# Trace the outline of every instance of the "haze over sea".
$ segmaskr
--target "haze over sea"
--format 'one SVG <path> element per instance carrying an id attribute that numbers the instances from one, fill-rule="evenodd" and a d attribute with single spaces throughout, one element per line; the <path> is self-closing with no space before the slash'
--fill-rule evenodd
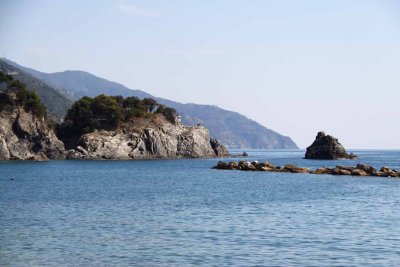
<path id="1" fill-rule="evenodd" d="M 59 161 L 37 162 L 0 162 L 0 266 L 228 266 L 397 266 L 400 261 L 400 178 L 359 177 L 258 172 L 223 171 L 210 169 L 219 159 L 189 159 L 182 160 L 124 161 Z M 289 163 L 315 168 L 320 166 L 351 165 L 361 162 L 378 167 L 385 165 L 392 168 L 400 169 L 400 151 L 363 150 L 354 152 L 361 156 L 358 160 L 340 161 L 315 161 L 302 159 L 305 151 L 299 150 L 281 151 L 251 150 L 249 160 L 269 161 L 281 165 Z"/>

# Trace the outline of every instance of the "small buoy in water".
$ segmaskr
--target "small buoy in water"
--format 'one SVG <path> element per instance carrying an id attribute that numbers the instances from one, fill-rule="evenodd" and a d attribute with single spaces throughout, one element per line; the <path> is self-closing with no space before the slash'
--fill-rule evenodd
<path id="1" fill-rule="evenodd" d="M 10 180 L 14 180 L 12 177 Z"/>

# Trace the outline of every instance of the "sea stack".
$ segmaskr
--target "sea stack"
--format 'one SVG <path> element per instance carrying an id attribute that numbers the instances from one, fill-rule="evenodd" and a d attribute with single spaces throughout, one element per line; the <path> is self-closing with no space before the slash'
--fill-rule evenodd
<path id="1" fill-rule="evenodd" d="M 315 140 L 312 145 L 308 147 L 305 155 L 305 159 L 321 159 L 325 160 L 346 159 L 353 159 L 358 157 L 352 153 L 348 154 L 344 148 L 339 142 L 338 139 L 332 136 L 328 135 L 321 131 L 317 135 Z"/>

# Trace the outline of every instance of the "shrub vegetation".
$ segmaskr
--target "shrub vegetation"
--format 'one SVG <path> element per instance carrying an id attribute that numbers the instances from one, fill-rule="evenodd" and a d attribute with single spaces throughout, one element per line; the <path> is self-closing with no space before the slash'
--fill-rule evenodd
<path id="1" fill-rule="evenodd" d="M 0 71 L 0 84 L 3 89 L 0 93 L 0 111 L 17 106 L 22 106 L 26 112 L 30 112 L 37 116 L 41 118 L 46 118 L 47 113 L 46 108 L 42 103 L 39 97 L 35 91 L 31 91 L 27 89 L 25 85 L 19 81 L 13 80 L 12 76 L 6 74 Z"/>
<path id="2" fill-rule="evenodd" d="M 58 133 L 61 138 L 68 138 L 75 137 L 97 130 L 114 130 L 121 124 L 129 121 L 134 118 L 148 118 L 156 114 L 162 114 L 170 123 L 175 123 L 175 119 L 177 114 L 176 110 L 160 104 L 155 100 L 150 98 L 146 98 L 142 100 L 136 97 L 130 97 L 124 98 L 121 96 L 107 96 L 103 94 L 93 98 L 87 97 L 83 97 L 74 103 L 68 112 L 63 123 L 58 126 Z"/>

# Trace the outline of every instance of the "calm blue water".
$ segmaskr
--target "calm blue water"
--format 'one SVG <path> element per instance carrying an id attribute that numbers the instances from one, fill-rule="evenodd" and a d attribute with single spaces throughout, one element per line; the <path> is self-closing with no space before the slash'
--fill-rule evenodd
<path id="1" fill-rule="evenodd" d="M 253 172 L 212 170 L 218 159 L 199 160 L 103 161 L 0 162 L 0 266 L 228 266 L 400 266 L 400 178 L 383 178 Z M 357 151 L 361 159 L 353 161 L 311 161 L 303 160 L 304 151 L 259 151 L 249 151 L 251 159 L 266 160 L 279 164 L 292 163 L 308 167 L 333 166 L 337 163 L 351 165 L 362 162 L 380 167 L 384 165 L 400 169 L 400 151 Z"/>

